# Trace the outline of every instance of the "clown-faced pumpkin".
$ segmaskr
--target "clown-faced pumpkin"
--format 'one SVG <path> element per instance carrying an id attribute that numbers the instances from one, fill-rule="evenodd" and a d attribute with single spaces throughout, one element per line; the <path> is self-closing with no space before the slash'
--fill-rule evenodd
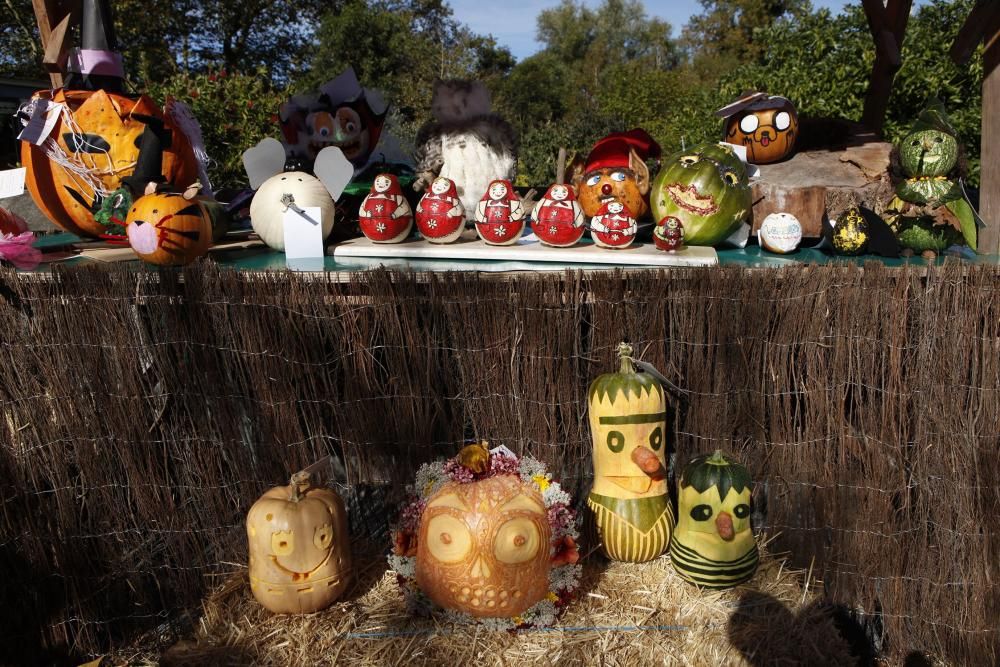
<path id="1" fill-rule="evenodd" d="M 765 95 L 741 108 L 726 119 L 726 143 L 746 146 L 748 161 L 755 164 L 767 164 L 782 160 L 789 156 L 794 150 L 799 125 L 796 110 L 789 100 L 782 97 Z"/>
<path id="2" fill-rule="evenodd" d="M 684 230 L 685 243 L 689 245 L 712 246 L 722 242 L 738 229 L 750 210 L 752 197 L 745 165 L 730 148 L 717 144 L 702 144 L 690 150 L 677 153 L 666 160 L 663 168 L 654 181 L 650 198 L 655 220 L 673 217 L 679 219 Z"/>
<path id="3" fill-rule="evenodd" d="M 548 593 L 548 578 L 551 565 L 551 531 L 542 497 L 536 488 L 513 475 L 501 475 L 465 484 L 449 483 L 429 499 L 420 520 L 416 566 L 416 580 L 420 590 L 441 607 L 465 612 L 475 617 L 510 617 L 518 615 L 541 600 Z"/>
<path id="4" fill-rule="evenodd" d="M 509 180 L 494 180 L 491 184 L 476 208 L 476 229 L 479 236 L 485 243 L 492 245 L 512 245 L 521 237 L 525 225 L 523 204 Z"/>
<path id="5" fill-rule="evenodd" d="M 404 197 L 396 175 L 384 173 L 375 177 L 370 193 L 363 200 L 359 210 L 359 224 L 365 236 L 376 243 L 397 243 L 408 237 L 413 225 L 413 215 L 409 204 Z"/>
<path id="6" fill-rule="evenodd" d="M 678 518 L 670 546 L 671 560 L 676 571 L 684 579 L 701 587 L 719 589 L 735 586 L 751 578 L 757 569 L 758 549 L 752 533 L 750 520 L 751 482 L 747 469 L 717 450 L 713 455 L 698 456 L 687 464 L 679 481 Z"/>
<path id="7" fill-rule="evenodd" d="M 213 239 L 212 216 L 204 199 L 194 196 L 194 192 L 187 194 L 154 192 L 141 197 L 134 202 L 126 218 L 126 232 L 130 246 L 141 259 L 149 263 L 164 266 L 177 266 L 187 264 L 206 254 Z"/>
<path id="8" fill-rule="evenodd" d="M 572 187 L 566 184 L 553 184 L 535 207 L 533 215 L 534 221 L 532 227 L 534 233 L 543 244 L 555 247 L 569 247 L 578 242 L 585 231 L 584 216 Z"/>
<path id="9" fill-rule="evenodd" d="M 308 475 L 297 473 L 289 486 L 277 487 L 265 493 L 253 506 L 247 516 L 247 531 L 249 542 L 249 573 L 252 593 L 266 609 L 276 613 L 311 613 L 325 608 L 337 600 L 346 588 L 351 577 L 351 559 L 346 512 L 342 499 L 331 489 L 311 487 Z"/>
<path id="10" fill-rule="evenodd" d="M 108 232 L 108 228 L 93 217 L 101 207 L 103 200 L 122 186 L 122 179 L 132 174 L 138 160 L 140 139 L 146 126 L 143 117 L 164 118 L 161 110 L 146 95 L 133 98 L 103 91 L 69 91 L 61 89 L 36 94 L 36 98 L 51 98 L 52 102 L 64 104 L 67 108 L 42 146 L 21 142 L 21 161 L 27 169 L 26 184 L 36 205 L 54 223 L 70 232 L 85 236 L 99 236 Z M 170 132 L 171 140 L 162 157 L 162 174 L 167 181 L 182 184 L 192 183 L 197 177 L 197 165 L 192 148 L 184 134 L 175 128 L 168 117 L 164 125 Z"/>
<path id="11" fill-rule="evenodd" d="M 432 183 L 419 202 L 415 214 L 416 224 L 421 235 L 431 243 L 449 243 L 455 241 L 461 234 L 464 228 L 466 212 L 462 203 L 458 197 L 455 183 L 448 178 L 438 177 Z"/>
<path id="12" fill-rule="evenodd" d="M 581 208 L 589 218 L 598 215 L 601 207 L 613 201 L 621 202 L 636 218 L 642 217 L 648 209 L 648 195 L 650 187 L 650 173 L 644 159 L 660 157 L 660 146 L 642 129 L 635 129 L 628 132 L 608 135 L 597 142 L 583 165 L 576 168 L 572 180 Z"/>
<path id="13" fill-rule="evenodd" d="M 660 556 L 669 544 L 674 521 L 667 488 L 666 403 L 664 393 L 658 382 L 647 374 L 635 372 L 631 359 L 632 348 L 624 343 L 619 347 L 620 372 L 602 375 L 595 379 L 588 391 L 589 418 L 593 444 L 594 484 L 587 502 L 592 513 L 604 553 L 611 559 L 632 562 L 645 562 Z"/>

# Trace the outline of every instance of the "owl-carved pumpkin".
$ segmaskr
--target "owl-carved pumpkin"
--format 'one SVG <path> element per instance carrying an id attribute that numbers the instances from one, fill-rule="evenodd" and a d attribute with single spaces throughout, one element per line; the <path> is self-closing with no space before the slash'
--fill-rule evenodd
<path id="1" fill-rule="evenodd" d="M 122 187 L 122 179 L 132 174 L 138 160 L 141 135 L 146 126 L 143 117 L 163 118 L 163 113 L 151 99 L 143 95 L 135 99 L 101 90 L 93 91 L 59 89 L 37 93 L 35 97 L 66 105 L 66 110 L 55 125 L 47 140 L 40 147 L 23 140 L 21 148 L 21 160 L 27 170 L 26 185 L 36 205 L 53 222 L 68 231 L 84 236 L 99 236 L 108 232 L 106 226 L 95 220 L 94 213 L 99 210 L 102 199 Z M 184 184 L 193 182 L 198 176 L 197 162 L 188 139 L 166 118 L 165 127 L 172 130 L 170 146 L 163 151 L 162 174 L 168 182 Z M 47 153 L 51 151 L 56 159 L 51 159 Z"/>
<path id="2" fill-rule="evenodd" d="M 700 456 L 690 461 L 684 469 L 679 482 L 678 505 L 678 522 L 671 541 L 670 552 L 674 568 L 682 578 L 703 588 L 722 589 L 737 585 L 751 578 L 756 570 L 758 562 L 758 549 L 751 529 L 750 508 L 752 485 L 747 469 L 718 450 L 713 454 Z"/>
<path id="3" fill-rule="evenodd" d="M 631 361 L 632 348 L 624 343 L 619 346 L 620 371 L 599 376 L 589 387 L 589 419 L 593 443 L 594 483 L 587 504 L 592 513 L 603 551 L 610 559 L 631 562 L 644 562 L 659 557 L 669 545 L 674 520 L 667 487 L 666 401 L 663 389 L 650 375 L 636 372 Z"/>
<path id="4" fill-rule="evenodd" d="M 276 613 L 311 613 L 325 608 L 337 600 L 347 587 L 352 571 L 346 510 L 342 499 L 332 489 L 312 487 L 308 474 L 296 473 L 289 486 L 277 487 L 266 492 L 253 506 L 248 514 L 246 523 L 249 542 L 249 573 L 251 589 L 256 599 L 267 609 Z"/>
<path id="5" fill-rule="evenodd" d="M 421 517 L 416 558 L 416 580 L 420 590 L 441 607 L 465 612 L 475 617 L 510 617 L 522 613 L 546 596 L 551 565 L 551 530 L 543 500 L 538 490 L 513 475 L 501 475 L 465 484 L 450 482 L 429 499 Z"/>
<path id="6" fill-rule="evenodd" d="M 142 260 L 156 265 L 175 266 L 187 264 L 206 254 L 213 238 L 212 217 L 205 201 L 199 197 L 190 197 L 177 193 L 153 193 L 141 197 L 135 201 L 127 216 L 126 232 L 131 247 Z"/>

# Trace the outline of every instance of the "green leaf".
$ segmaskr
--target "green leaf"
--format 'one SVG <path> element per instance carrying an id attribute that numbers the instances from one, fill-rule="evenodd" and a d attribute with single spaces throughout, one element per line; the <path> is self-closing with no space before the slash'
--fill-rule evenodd
<path id="1" fill-rule="evenodd" d="M 977 250 L 977 227 L 974 214 L 971 207 L 965 199 L 959 199 L 946 202 L 947 209 L 958 218 L 960 222 L 963 235 L 968 246 L 974 250 Z"/>

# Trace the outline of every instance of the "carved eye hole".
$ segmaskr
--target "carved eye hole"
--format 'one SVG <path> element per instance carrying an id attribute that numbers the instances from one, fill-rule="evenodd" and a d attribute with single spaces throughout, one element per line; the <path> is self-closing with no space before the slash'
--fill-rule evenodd
<path id="1" fill-rule="evenodd" d="M 934 138 L 934 142 L 937 143 L 941 143 L 943 142 L 943 138 L 939 135 Z"/>
<path id="2" fill-rule="evenodd" d="M 110 152 L 111 148 L 110 144 L 100 135 L 88 133 L 77 134 L 69 133 L 64 133 L 63 138 L 69 151 L 73 153 L 105 153 Z"/>
<path id="3" fill-rule="evenodd" d="M 434 516 L 428 523 L 426 535 L 428 549 L 434 558 L 444 563 L 456 563 L 465 559 L 472 547 L 472 536 L 466 525 L 455 517 L 445 514 Z"/>
<path id="4" fill-rule="evenodd" d="M 624 449 L 625 443 L 624 435 L 618 431 L 610 431 L 607 436 L 607 445 L 610 450 L 615 453 L 619 453 Z"/>
<path id="5" fill-rule="evenodd" d="M 738 176 L 734 172 L 730 171 L 725 171 L 722 176 L 725 183 L 732 186 L 737 184 L 739 180 Z"/>
<path id="6" fill-rule="evenodd" d="M 700 161 L 700 157 L 697 155 L 685 155 L 680 158 L 680 161 L 683 166 L 691 166 L 695 164 Z"/>
<path id="7" fill-rule="evenodd" d="M 919 145 L 920 142 L 917 139 L 914 139 L 911 143 L 910 145 L 914 147 L 920 146 Z"/>
<path id="8" fill-rule="evenodd" d="M 653 451 L 658 451 L 662 445 L 663 441 L 663 437 L 662 428 L 658 425 L 649 436 L 649 444 Z"/>
<path id="9" fill-rule="evenodd" d="M 745 133 L 752 133 L 756 131 L 759 125 L 759 120 L 755 114 L 750 114 L 743 117 L 740 121 L 739 125 L 741 130 Z"/>
<path id="10" fill-rule="evenodd" d="M 494 554 L 499 561 L 509 564 L 517 564 L 526 562 L 534 558 L 538 554 L 541 544 L 541 537 L 535 522 L 522 516 L 506 522 L 498 530 L 494 543 Z"/>
<path id="11" fill-rule="evenodd" d="M 333 541 L 333 532 L 332 525 L 328 523 L 316 528 L 313 540 L 316 548 L 324 551 L 330 549 Z"/>
<path id="12" fill-rule="evenodd" d="M 748 504 L 742 503 L 734 507 L 734 515 L 738 518 L 742 519 L 748 517 L 750 513 L 750 509 Z"/>
<path id="13" fill-rule="evenodd" d="M 691 509 L 690 514 L 691 518 L 697 521 L 706 521 L 710 519 L 713 513 L 711 506 L 706 504 L 700 504 Z"/>
<path id="14" fill-rule="evenodd" d="M 271 537 L 271 544 L 274 555 L 283 556 L 291 554 L 294 549 L 293 534 L 289 531 L 274 532 Z"/>
<path id="15" fill-rule="evenodd" d="M 782 131 L 786 130 L 790 125 L 791 117 L 786 111 L 782 111 L 775 115 L 774 121 L 774 125 L 777 130 Z"/>

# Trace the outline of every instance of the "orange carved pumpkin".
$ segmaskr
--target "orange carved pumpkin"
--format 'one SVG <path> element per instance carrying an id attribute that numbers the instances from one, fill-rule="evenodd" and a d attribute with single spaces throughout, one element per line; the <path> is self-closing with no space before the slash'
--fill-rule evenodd
<path id="1" fill-rule="evenodd" d="M 276 613 L 311 613 L 325 608 L 337 600 L 347 587 L 351 576 L 351 558 L 346 510 L 342 499 L 332 489 L 312 487 L 307 473 L 296 473 L 289 486 L 277 487 L 265 493 L 253 506 L 248 514 L 246 523 L 249 542 L 249 576 L 253 595 L 265 608 Z"/>
<path id="2" fill-rule="evenodd" d="M 189 197 L 176 193 L 153 193 L 141 197 L 135 201 L 127 216 L 126 231 L 130 245 L 139 257 L 149 263 L 165 266 L 174 266 L 188 264 L 206 253 L 213 239 L 212 217 L 205 199 L 200 197 Z"/>
<path id="3" fill-rule="evenodd" d="M 26 185 L 36 205 L 54 223 L 70 232 L 85 236 L 101 236 L 106 229 L 93 218 L 101 196 L 106 196 L 121 187 L 123 178 L 132 174 L 138 159 L 140 138 L 146 125 L 140 120 L 143 116 L 163 118 L 161 109 L 147 96 L 129 97 L 100 90 L 96 91 L 56 89 L 37 92 L 34 99 L 48 99 L 67 108 L 42 146 L 21 142 L 21 161 L 27 170 Z M 189 140 L 166 119 L 165 126 L 172 131 L 171 146 L 163 151 L 163 173 L 167 181 L 183 184 L 192 183 L 197 177 L 197 163 Z M 48 157 L 52 152 L 58 159 Z"/>
<path id="4" fill-rule="evenodd" d="M 792 154 L 799 131 L 798 117 L 795 108 L 788 99 L 776 96 L 765 97 L 728 117 L 726 121 L 726 142 L 745 146 L 747 150 L 747 161 L 756 164 L 766 164 L 780 161 Z"/>

